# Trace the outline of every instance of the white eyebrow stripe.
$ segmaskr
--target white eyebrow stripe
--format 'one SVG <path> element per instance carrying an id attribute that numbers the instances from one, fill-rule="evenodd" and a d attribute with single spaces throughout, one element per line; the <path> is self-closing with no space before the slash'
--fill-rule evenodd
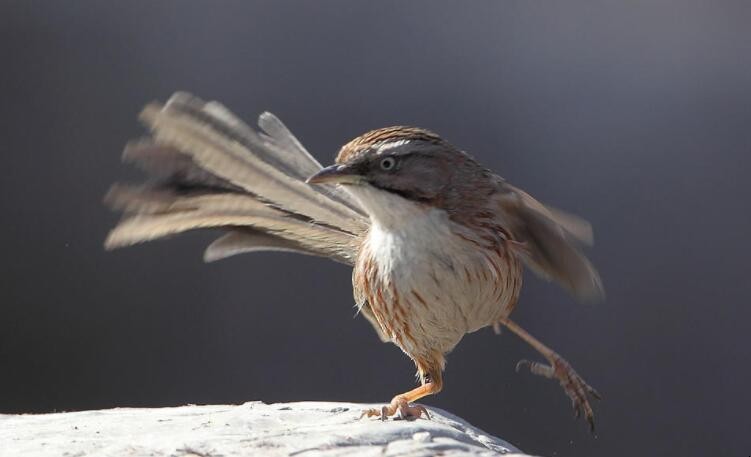
<path id="1" fill-rule="evenodd" d="M 407 144 L 412 141 L 408 139 L 401 139 L 403 140 L 390 141 L 382 144 L 377 147 L 377 154 L 379 155 L 389 150 L 397 148 Z"/>

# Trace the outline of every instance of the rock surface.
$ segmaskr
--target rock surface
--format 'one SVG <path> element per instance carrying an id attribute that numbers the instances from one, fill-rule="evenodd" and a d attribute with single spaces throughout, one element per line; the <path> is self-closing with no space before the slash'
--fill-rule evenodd
<path id="1" fill-rule="evenodd" d="M 452 414 L 430 407 L 431 420 L 419 419 L 415 421 L 366 419 L 358 420 L 361 410 L 374 405 L 343 403 L 309 402 L 270 404 L 250 402 L 242 405 L 187 406 L 168 408 L 140 409 L 129 408 L 36 415 L 0 415 L 0 456 L 56 456 L 82 457 L 89 456 L 141 456 L 218 457 L 267 455 L 272 456 L 340 456 L 347 455 L 370 456 L 491 456 L 518 453 L 516 448 L 502 440 L 488 435 Z"/>

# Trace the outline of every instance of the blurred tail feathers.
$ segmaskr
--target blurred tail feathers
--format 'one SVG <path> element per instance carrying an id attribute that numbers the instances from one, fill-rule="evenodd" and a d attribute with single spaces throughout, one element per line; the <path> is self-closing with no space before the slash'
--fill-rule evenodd
<path id="1" fill-rule="evenodd" d="M 352 264 L 356 253 L 357 240 L 367 228 L 368 220 L 356 202 L 344 191 L 333 186 L 310 186 L 303 181 L 323 167 L 303 147 L 279 119 L 269 112 L 259 116 L 260 131 L 253 130 L 217 102 L 205 102 L 187 93 L 175 93 L 164 106 L 154 102 L 145 107 L 139 118 L 151 129 L 151 137 L 128 143 L 122 160 L 135 164 L 152 177 L 142 185 L 115 184 L 104 198 L 107 204 L 124 213 L 123 218 L 107 237 L 105 245 L 109 250 L 200 228 L 219 228 L 229 232 L 210 245 L 203 256 L 208 262 L 240 253 L 262 250 L 279 250 L 331 257 L 343 263 Z"/>

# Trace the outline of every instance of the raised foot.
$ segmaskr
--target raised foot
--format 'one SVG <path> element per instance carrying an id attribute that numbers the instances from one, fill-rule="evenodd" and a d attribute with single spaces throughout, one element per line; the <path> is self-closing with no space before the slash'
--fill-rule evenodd
<path id="1" fill-rule="evenodd" d="M 516 369 L 517 373 L 524 365 L 528 366 L 531 373 L 553 379 L 557 379 L 570 399 L 577 419 L 583 414 L 590 427 L 590 430 L 594 433 L 595 428 L 593 416 L 593 411 L 589 402 L 589 396 L 600 401 L 601 398 L 598 392 L 584 381 L 582 377 L 563 359 L 558 356 L 551 358 L 551 365 L 547 365 L 536 362 L 531 362 L 527 360 L 522 360 L 517 363 Z"/>
<path id="2" fill-rule="evenodd" d="M 401 419 L 408 420 L 416 420 L 424 415 L 426 419 L 431 419 L 427 409 L 421 405 L 410 405 L 406 398 L 401 396 L 396 396 L 389 405 L 384 405 L 381 409 L 373 408 L 367 409 L 362 412 L 360 419 L 364 417 L 379 417 L 383 421 L 387 420 L 388 417 L 396 415 Z"/>

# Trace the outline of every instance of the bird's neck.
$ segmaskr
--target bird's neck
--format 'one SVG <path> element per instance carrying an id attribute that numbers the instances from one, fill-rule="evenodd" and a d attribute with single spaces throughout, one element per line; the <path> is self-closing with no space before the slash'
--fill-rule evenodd
<path id="1" fill-rule="evenodd" d="M 419 222 L 434 211 L 440 211 L 423 203 L 412 201 L 395 194 L 369 186 L 352 186 L 349 190 L 369 216 L 372 225 L 386 231 L 401 231 Z"/>

